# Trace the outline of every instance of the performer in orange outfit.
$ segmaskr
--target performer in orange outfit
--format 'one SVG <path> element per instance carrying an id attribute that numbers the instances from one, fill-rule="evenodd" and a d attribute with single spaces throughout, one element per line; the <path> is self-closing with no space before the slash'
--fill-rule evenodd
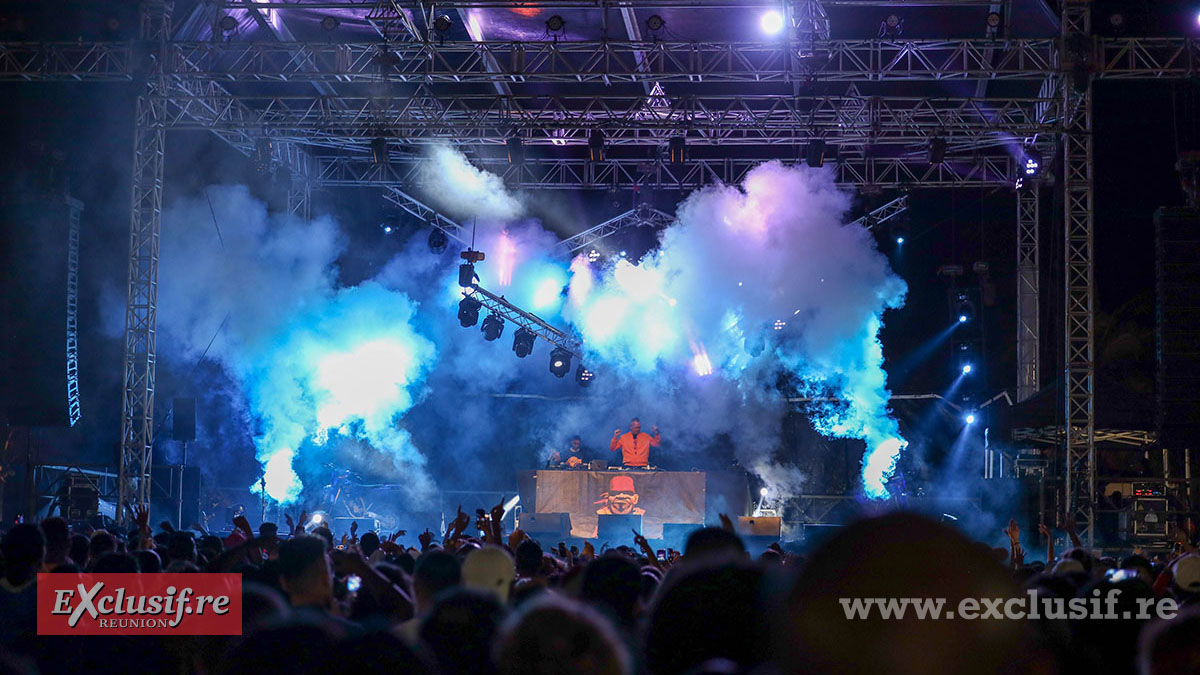
<path id="1" fill-rule="evenodd" d="M 622 435 L 621 429 L 616 429 L 610 443 L 610 450 L 615 452 L 619 449 L 622 453 L 623 465 L 631 467 L 647 467 L 649 463 L 649 447 L 660 447 L 661 437 L 657 426 L 653 426 L 650 434 L 641 434 L 641 424 L 638 418 L 631 420 L 630 431 Z"/>

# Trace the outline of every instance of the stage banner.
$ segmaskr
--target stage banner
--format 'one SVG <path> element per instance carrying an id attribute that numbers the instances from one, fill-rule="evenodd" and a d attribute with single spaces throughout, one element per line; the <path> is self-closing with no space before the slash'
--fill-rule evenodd
<path id="1" fill-rule="evenodd" d="M 568 512 L 571 517 L 572 536 L 586 538 L 597 537 L 598 514 L 638 514 L 643 516 L 643 535 L 650 539 L 661 539 L 664 523 L 704 524 L 705 514 L 706 481 L 704 472 L 626 471 L 622 472 L 568 471 L 543 470 L 536 473 L 536 510 L 541 513 Z M 613 546 L 624 543 L 632 546 L 632 532 L 628 542 L 608 542 Z"/>

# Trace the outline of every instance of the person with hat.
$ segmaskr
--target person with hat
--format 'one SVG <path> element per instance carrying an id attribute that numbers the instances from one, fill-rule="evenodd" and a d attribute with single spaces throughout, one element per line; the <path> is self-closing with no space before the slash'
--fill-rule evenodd
<path id="1" fill-rule="evenodd" d="M 633 477 L 628 475 L 616 475 L 611 478 L 609 490 L 601 494 L 601 498 L 593 504 L 602 506 L 597 511 L 597 515 L 643 515 L 646 511 L 638 506 L 639 498 L 634 486 Z"/>
<path id="2" fill-rule="evenodd" d="M 649 466 L 649 447 L 661 447 L 661 436 L 657 426 L 653 426 L 650 434 L 642 434 L 641 425 L 639 418 L 632 419 L 629 432 L 622 434 L 621 429 L 616 429 L 610 443 L 610 450 L 614 452 L 621 450 L 623 463 L 626 467 L 636 467 L 645 468 Z"/>

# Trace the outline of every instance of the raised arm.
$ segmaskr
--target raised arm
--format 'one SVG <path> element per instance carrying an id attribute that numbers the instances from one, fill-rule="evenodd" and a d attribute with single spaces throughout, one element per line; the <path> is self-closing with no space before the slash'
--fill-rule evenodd
<path id="1" fill-rule="evenodd" d="M 620 429 L 616 429 L 610 442 L 610 451 L 616 451 L 620 449 L 620 441 L 621 431 Z"/>

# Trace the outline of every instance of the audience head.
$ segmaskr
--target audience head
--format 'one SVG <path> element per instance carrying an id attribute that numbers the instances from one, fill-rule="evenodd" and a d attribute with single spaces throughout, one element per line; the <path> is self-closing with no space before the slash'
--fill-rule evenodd
<path id="1" fill-rule="evenodd" d="M 672 574 L 663 584 L 649 613 L 644 639 L 646 665 L 653 675 L 683 674 L 711 659 L 722 658 L 735 662 L 748 671 L 763 662 L 771 652 L 765 618 L 761 612 L 761 602 L 763 575 L 759 568 L 746 561 L 727 560 L 710 564 L 692 563 Z"/>
<path id="2" fill-rule="evenodd" d="M 196 562 L 197 552 L 196 541 L 190 532 L 178 531 L 171 534 L 168 546 L 168 552 L 167 554 L 171 561 L 177 561 Z"/>
<path id="3" fill-rule="evenodd" d="M 556 596 L 546 595 L 532 601 L 506 623 L 498 640 L 495 651 L 499 672 L 505 675 L 621 675 L 632 672 L 631 661 L 625 647 L 604 619 L 587 607 Z"/>
<path id="4" fill-rule="evenodd" d="M 93 532 L 90 538 L 86 562 L 88 566 L 94 563 L 98 558 L 107 553 L 116 551 L 117 547 L 116 537 L 104 530 L 98 530 Z"/>
<path id="5" fill-rule="evenodd" d="M 103 573 L 135 573 L 139 572 L 139 567 L 135 558 L 125 553 L 110 552 L 100 556 L 92 567 L 91 571 L 98 574 Z"/>
<path id="6" fill-rule="evenodd" d="M 746 553 L 745 544 L 738 535 L 718 527 L 706 527 L 693 531 L 687 538 L 684 550 L 684 557 L 690 561 L 707 558 L 718 557 L 744 557 Z"/>
<path id="7" fill-rule="evenodd" d="M 1200 609 L 1187 609 L 1171 620 L 1152 623 L 1143 630 L 1140 640 L 1138 671 L 1141 675 L 1172 675 L 1200 672 Z"/>
<path id="8" fill-rule="evenodd" d="M 332 567 L 322 538 L 308 536 L 300 536 L 281 543 L 279 550 L 279 560 L 280 582 L 293 607 L 310 607 L 327 608 L 332 598 Z"/>
<path id="9" fill-rule="evenodd" d="M 462 568 L 463 585 L 468 588 L 494 594 L 501 603 L 508 601 L 514 578 L 514 564 L 512 558 L 504 548 L 488 545 L 473 551 L 464 560 Z"/>
<path id="10" fill-rule="evenodd" d="M 79 533 L 75 533 L 70 535 L 69 550 L 69 556 L 72 562 L 81 568 L 86 565 L 89 557 L 90 541 L 89 537 Z"/>
<path id="11" fill-rule="evenodd" d="M 412 583 L 415 603 L 417 613 L 423 613 L 432 607 L 435 597 L 443 591 L 459 585 L 461 580 L 461 571 L 458 559 L 451 554 L 441 550 L 430 550 L 420 556 L 414 568 Z"/>
<path id="12" fill-rule="evenodd" d="M 582 585 L 579 597 L 583 601 L 607 614 L 620 625 L 630 628 L 634 625 L 639 598 L 642 587 L 642 572 L 630 559 L 616 555 L 599 558 L 588 565 L 583 574 Z"/>
<path id="13" fill-rule="evenodd" d="M 157 573 L 162 571 L 162 561 L 158 554 L 152 550 L 139 550 L 134 553 L 140 571 L 147 573 Z"/>
<path id="14" fill-rule="evenodd" d="M 432 653 L 441 672 L 467 675 L 495 673 L 495 668 L 491 653 L 493 639 L 504 616 L 504 608 L 493 594 L 469 589 L 459 588 L 441 593 L 420 625 L 419 637 Z"/>
<path id="15" fill-rule="evenodd" d="M 71 543 L 71 535 L 69 525 L 62 517 L 51 517 L 42 521 L 39 525 L 45 539 L 45 554 L 44 563 L 48 566 L 55 566 L 66 562 L 69 558 Z"/>
<path id="16" fill-rule="evenodd" d="M 17 524 L 0 541 L 0 554 L 3 558 L 3 571 L 6 578 L 13 585 L 23 584 L 33 579 L 42 566 L 45 554 L 45 539 L 41 530 L 34 524 Z"/>
<path id="17" fill-rule="evenodd" d="M 373 531 L 368 531 L 360 538 L 360 548 L 363 555 L 368 558 L 376 551 L 380 549 L 380 540 L 378 534 Z"/>
<path id="18" fill-rule="evenodd" d="M 543 550 L 537 542 L 531 539 L 526 539 L 519 544 L 515 552 L 515 566 L 517 575 L 523 578 L 531 578 L 540 576 L 542 563 Z"/>
<path id="19" fill-rule="evenodd" d="M 911 611 L 901 619 L 883 619 L 876 613 L 865 619 L 847 619 L 842 599 L 867 598 L 945 598 L 945 606 L 955 608 L 962 599 L 1008 598 L 1016 595 L 1007 570 L 985 550 L 947 526 L 916 514 L 896 513 L 855 523 L 840 530 L 810 557 L 787 598 L 782 619 L 775 622 L 777 664 L 783 674 L 833 672 L 849 674 L 889 672 L 901 675 L 908 673 L 1027 672 L 1032 669 L 1030 661 L 1044 656 L 1028 637 L 1022 621 L 921 620 Z"/>

